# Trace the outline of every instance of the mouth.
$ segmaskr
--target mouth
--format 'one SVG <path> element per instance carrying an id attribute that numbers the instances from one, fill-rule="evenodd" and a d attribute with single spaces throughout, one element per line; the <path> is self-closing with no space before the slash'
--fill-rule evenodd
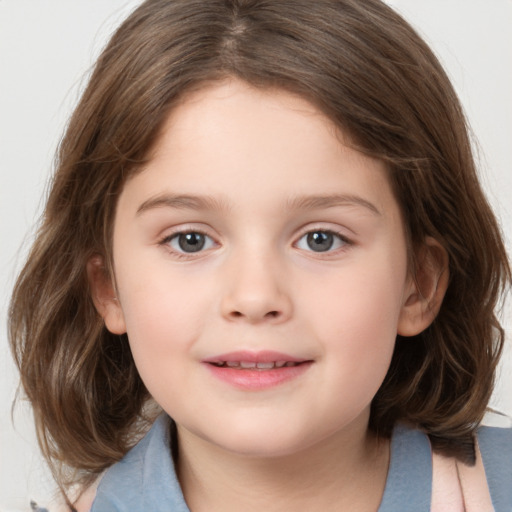
<path id="1" fill-rule="evenodd" d="M 230 368 L 240 370 L 270 370 L 278 368 L 289 367 L 294 367 L 304 363 L 303 362 L 283 361 L 264 362 L 244 361 L 226 361 L 210 362 L 210 364 L 220 368 Z"/>
<path id="2" fill-rule="evenodd" d="M 314 361 L 309 359 L 304 359 L 273 351 L 250 352 L 246 351 L 240 351 L 221 355 L 203 360 L 213 376 L 236 388 L 248 391 L 257 391 L 275 387 L 301 377 L 312 365 Z"/>

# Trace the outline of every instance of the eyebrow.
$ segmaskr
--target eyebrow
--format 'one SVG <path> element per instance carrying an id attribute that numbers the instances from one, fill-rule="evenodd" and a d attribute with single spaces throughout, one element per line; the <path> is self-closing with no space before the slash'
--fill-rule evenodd
<path id="1" fill-rule="evenodd" d="M 205 210 L 229 210 L 227 203 L 223 200 L 210 196 L 161 194 L 148 199 L 141 204 L 137 210 L 136 214 L 137 216 L 149 210 L 164 207 L 178 209 Z"/>
<path id="2" fill-rule="evenodd" d="M 149 210 L 164 207 L 178 209 L 207 210 L 226 211 L 230 209 L 227 201 L 210 196 L 204 195 L 183 195 L 161 194 L 150 198 L 142 203 L 137 210 L 136 214 L 137 216 Z M 355 195 L 331 194 L 333 195 L 320 195 L 312 196 L 308 195 L 292 197 L 287 200 L 287 209 L 292 210 L 306 209 L 307 210 L 322 209 L 343 206 L 359 206 L 366 209 L 376 216 L 381 216 L 381 213 L 375 205 L 362 197 Z"/>
<path id="3" fill-rule="evenodd" d="M 373 215 L 380 216 L 382 215 L 378 208 L 371 202 L 357 195 L 331 194 L 333 195 L 327 195 L 309 196 L 309 195 L 294 197 L 289 199 L 287 205 L 289 209 L 320 209 L 343 206 L 359 206 L 369 210 Z"/>

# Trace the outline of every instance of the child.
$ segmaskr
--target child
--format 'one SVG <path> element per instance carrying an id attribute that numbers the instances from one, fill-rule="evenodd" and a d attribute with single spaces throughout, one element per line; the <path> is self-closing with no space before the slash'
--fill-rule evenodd
<path id="1" fill-rule="evenodd" d="M 449 81 L 428 47 L 400 17 L 379 0 L 151 0 L 142 4 L 122 25 L 104 51 L 68 127 L 39 235 L 14 290 L 10 315 L 10 338 L 24 389 L 32 403 L 41 446 L 63 491 L 75 483 L 95 494 L 91 511 L 335 511 L 509 510 L 512 506 L 512 429 L 481 427 L 505 337 L 493 311 L 512 276 L 499 229 L 478 183 L 463 114 Z"/>

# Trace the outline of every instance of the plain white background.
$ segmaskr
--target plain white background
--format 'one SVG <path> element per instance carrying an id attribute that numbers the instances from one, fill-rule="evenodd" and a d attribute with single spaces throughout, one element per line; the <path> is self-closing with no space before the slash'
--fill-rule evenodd
<path id="1" fill-rule="evenodd" d="M 32 237 L 34 225 L 41 211 L 46 183 L 51 171 L 53 155 L 69 115 L 83 87 L 88 71 L 109 35 L 138 1 L 132 0 L 0 0 L 0 512 L 29 510 L 29 499 L 34 498 L 43 503 L 48 500 L 53 488 L 38 454 L 29 409 L 22 404 L 16 408 L 14 427 L 11 420 L 11 403 L 15 394 L 17 379 L 9 353 L 5 325 L 10 291 Z M 476 138 L 475 143 L 484 185 L 501 221 L 510 252 L 512 243 L 512 153 L 511 149 L 512 117 L 512 35 L 509 29 L 512 16 L 512 0 L 389 0 L 420 32 L 431 45 L 449 72 L 464 105 Z M 510 348 L 501 368 L 501 376 L 492 404 L 512 415 L 512 357 Z M 504 319 L 509 342 L 512 337 L 512 305 L 509 301 Z"/>

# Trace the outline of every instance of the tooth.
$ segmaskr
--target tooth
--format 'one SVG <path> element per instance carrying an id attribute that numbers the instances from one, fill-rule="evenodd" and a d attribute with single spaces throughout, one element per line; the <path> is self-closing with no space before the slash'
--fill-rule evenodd
<path id="1" fill-rule="evenodd" d="M 225 362 L 225 365 L 231 368 L 238 367 L 240 366 L 240 363 L 237 361 L 229 361 Z"/>
<path id="2" fill-rule="evenodd" d="M 239 363 L 241 368 L 245 368 L 249 369 L 257 367 L 255 362 L 252 362 L 242 361 Z"/>
<path id="3" fill-rule="evenodd" d="M 275 365 L 274 362 L 268 362 L 266 363 L 262 362 L 258 362 L 256 366 L 260 369 L 270 369 L 274 368 Z"/>
<path id="4" fill-rule="evenodd" d="M 276 360 L 275 365 L 277 368 L 281 368 L 281 367 L 285 366 L 286 362 L 287 361 L 277 361 Z"/>
<path id="5" fill-rule="evenodd" d="M 288 367 L 296 366 L 296 363 L 294 362 L 286 362 L 285 366 Z"/>

